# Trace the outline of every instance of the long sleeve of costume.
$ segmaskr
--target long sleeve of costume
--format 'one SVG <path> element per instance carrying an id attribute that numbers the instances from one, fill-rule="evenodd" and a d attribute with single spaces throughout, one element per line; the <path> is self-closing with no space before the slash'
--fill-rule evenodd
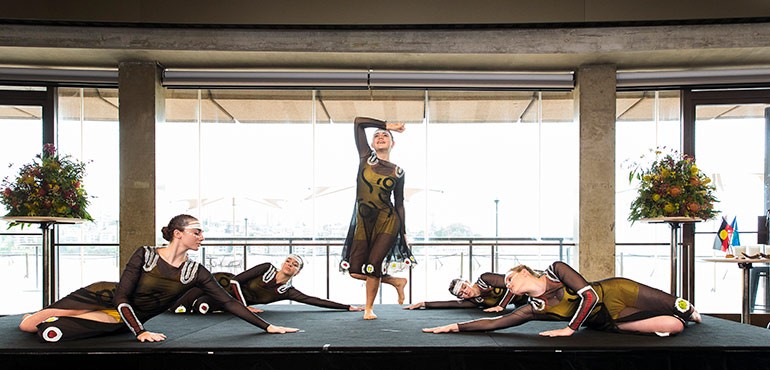
<path id="1" fill-rule="evenodd" d="M 568 325 L 571 329 L 576 330 L 583 324 L 598 302 L 598 295 L 591 285 L 576 271 L 571 267 L 565 263 L 558 261 L 552 264 L 546 272 L 548 279 L 557 280 L 563 283 L 568 288 L 576 292 L 580 299 L 580 303 L 578 309 L 574 314 Z"/>
<path id="2" fill-rule="evenodd" d="M 504 308 L 513 303 L 516 308 L 527 303 L 527 299 L 526 296 L 516 295 L 509 290 L 505 285 L 505 275 L 496 273 L 487 272 L 482 274 L 477 280 L 476 284 L 482 291 L 486 292 L 494 290 L 494 289 L 503 290 L 503 293 L 496 305 Z"/>
<path id="3" fill-rule="evenodd" d="M 210 272 L 200 265 L 197 275 L 197 279 L 196 286 L 200 288 L 217 302 L 220 303 L 225 310 L 254 325 L 266 330 L 270 324 L 249 310 L 247 307 L 227 293 L 222 286 L 217 283 Z"/>
<path id="4" fill-rule="evenodd" d="M 244 284 L 251 280 L 256 278 L 260 278 L 271 266 L 271 263 L 265 262 L 254 266 L 234 276 L 232 280 L 237 280 L 239 283 Z"/>
<path id="5" fill-rule="evenodd" d="M 386 129 L 386 122 L 384 121 L 366 117 L 356 117 L 354 120 L 354 130 L 356 147 L 360 158 L 370 157 L 372 150 L 367 140 L 365 129 L 371 127 L 383 129 Z"/>
<path id="6" fill-rule="evenodd" d="M 533 306 L 529 305 L 519 307 L 512 312 L 508 314 L 491 318 L 486 318 L 478 319 L 466 322 L 458 323 L 458 328 L 460 332 L 475 331 L 490 331 L 505 328 L 517 326 L 533 320 L 538 316 L 535 313 Z"/>
<path id="7" fill-rule="evenodd" d="M 230 296 L 214 279 L 211 273 L 197 262 L 189 260 L 185 262 L 179 267 L 171 266 L 163 260 L 158 252 L 159 247 L 143 247 L 138 249 L 130 259 L 122 275 L 117 287 L 113 302 L 125 323 L 134 335 L 139 335 L 145 330 L 142 322 L 147 320 L 169 309 L 186 293 L 195 288 L 201 289 L 205 295 L 209 296 L 226 310 L 259 327 L 265 329 L 270 325 L 252 313 L 243 305 Z"/>
<path id="8" fill-rule="evenodd" d="M 356 117 L 354 121 L 355 137 L 356 146 L 360 158 L 365 158 L 372 155 L 372 150 L 367 139 L 365 129 L 371 127 L 382 129 L 386 129 L 386 122 L 372 118 L 366 117 Z M 394 203 L 394 207 L 401 221 L 401 236 L 405 238 L 406 230 L 405 226 L 406 224 L 405 216 L 406 214 L 404 204 L 404 186 L 405 180 L 403 174 L 398 179 L 393 191 Z"/>
<path id="9" fill-rule="evenodd" d="M 506 307 L 511 301 L 515 296 L 513 293 L 508 290 L 502 299 L 499 304 L 500 307 Z"/>
<path id="10" fill-rule="evenodd" d="M 406 238 L 406 226 L 404 200 L 404 193 L 405 175 L 402 175 L 397 181 L 393 192 L 394 198 L 394 206 L 398 214 L 401 221 L 401 227 L 402 237 Z"/>
<path id="11" fill-rule="evenodd" d="M 424 302 L 425 308 L 428 309 L 440 309 L 463 308 L 474 308 L 479 305 L 469 300 L 461 299 L 456 300 L 438 301 L 428 301 Z"/>
<path id="12" fill-rule="evenodd" d="M 319 307 L 334 309 L 343 309 L 347 310 L 351 306 L 324 299 L 307 295 L 292 287 L 288 289 L 287 293 L 287 298 L 294 301 L 302 303 Z"/>
<path id="13" fill-rule="evenodd" d="M 477 279 L 476 284 L 483 290 L 489 289 L 493 287 L 502 288 L 506 288 L 505 281 L 505 276 L 502 274 L 487 272 L 484 273 Z"/>
<path id="14" fill-rule="evenodd" d="M 131 257 L 124 270 L 117 286 L 115 295 L 113 299 L 113 303 L 117 309 L 123 320 L 134 335 L 137 336 L 145 331 L 142 323 L 137 316 L 131 304 L 130 297 L 135 290 L 141 275 L 143 262 L 144 253 L 142 253 L 142 248 L 139 248 Z"/>

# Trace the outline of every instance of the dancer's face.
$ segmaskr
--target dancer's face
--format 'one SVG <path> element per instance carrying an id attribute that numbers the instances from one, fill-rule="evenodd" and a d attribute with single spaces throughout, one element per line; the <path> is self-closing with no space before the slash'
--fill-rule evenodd
<path id="1" fill-rule="evenodd" d="M 460 289 L 458 293 L 458 297 L 463 299 L 472 298 L 478 296 L 478 292 L 474 289 L 473 285 L 468 282 L 469 281 L 463 281 Z"/>
<path id="2" fill-rule="evenodd" d="M 197 220 L 190 223 L 186 226 L 182 232 L 182 236 L 183 244 L 188 248 L 194 251 L 198 250 L 203 240 L 205 239 L 203 235 L 203 231 L 201 228 L 200 224 Z"/>
<path id="3" fill-rule="evenodd" d="M 301 267 L 299 261 L 298 261 L 292 257 L 287 257 L 282 266 L 283 272 L 290 276 L 294 276 L 298 274 L 300 270 Z"/>
<path id="4" fill-rule="evenodd" d="M 521 285 L 524 275 L 526 275 L 526 270 L 521 270 L 517 271 L 512 271 L 505 275 L 505 284 L 508 289 L 515 294 L 521 294 Z"/>
<path id="5" fill-rule="evenodd" d="M 393 141 L 391 136 L 389 132 L 385 130 L 378 130 L 374 133 L 372 141 L 372 145 L 375 150 L 380 149 L 390 149 L 393 145 Z"/>

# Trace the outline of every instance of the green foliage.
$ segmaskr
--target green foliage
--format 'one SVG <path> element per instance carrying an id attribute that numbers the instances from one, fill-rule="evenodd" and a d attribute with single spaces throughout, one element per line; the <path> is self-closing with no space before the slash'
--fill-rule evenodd
<path id="1" fill-rule="evenodd" d="M 683 155 L 671 149 L 664 153 L 665 148 L 657 148 L 654 152 L 654 158 L 649 166 L 636 162 L 629 165 L 629 182 L 639 181 L 638 197 L 631 203 L 631 211 L 627 220 L 632 222 L 644 219 L 667 217 L 680 217 L 697 218 L 705 220 L 713 219 L 718 213 L 713 204 L 718 201 L 714 194 L 714 188 L 710 179 L 696 166 L 694 158 L 687 155 Z"/>
<path id="2" fill-rule="evenodd" d="M 40 216 L 76 218 L 87 220 L 93 220 L 92 216 L 86 210 L 90 198 L 82 185 L 82 179 L 85 174 L 85 163 L 73 159 L 67 155 L 63 156 L 57 155 L 55 147 L 51 144 L 45 144 L 42 154 L 37 155 L 32 162 L 21 167 L 16 178 L 11 181 L 7 176 L 2 183 L 3 191 L 0 195 L 0 200 L 9 212 L 6 216 Z"/>

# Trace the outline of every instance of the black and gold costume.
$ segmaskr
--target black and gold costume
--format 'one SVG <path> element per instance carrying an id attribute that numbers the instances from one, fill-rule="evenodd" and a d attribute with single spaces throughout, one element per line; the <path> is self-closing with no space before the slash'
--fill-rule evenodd
<path id="1" fill-rule="evenodd" d="M 476 297 L 471 298 L 442 301 L 431 301 L 425 302 L 425 309 L 442 308 L 471 308 L 476 307 L 484 309 L 499 306 L 504 308 L 512 303 L 514 307 L 518 307 L 527 303 L 527 297 L 513 294 L 510 290 L 505 287 L 505 276 L 501 274 L 491 273 L 487 272 L 478 277 L 475 283 L 480 288 L 480 295 Z"/>
<path id="2" fill-rule="evenodd" d="M 144 322 L 169 309 L 179 297 L 192 288 L 200 289 L 223 306 L 225 310 L 262 329 L 266 329 L 271 325 L 247 309 L 243 304 L 232 297 L 213 279 L 212 275 L 205 267 L 189 259 L 178 268 L 170 265 L 161 258 L 157 251 L 160 247 L 146 247 L 136 249 L 123 272 L 119 283 L 109 282 L 99 282 L 80 289 L 53 303 L 47 308 L 94 310 L 103 311 L 119 319 L 118 323 L 104 323 L 72 317 L 61 317 L 49 319 L 38 325 L 38 334 L 42 340 L 52 342 L 97 336 L 129 330 L 136 336 L 145 331 Z"/>
<path id="3" fill-rule="evenodd" d="M 270 263 L 261 263 L 237 275 L 224 272 L 214 274 L 216 281 L 221 285 L 234 297 L 239 300 L 245 305 L 266 304 L 283 300 L 291 300 L 314 306 L 333 309 L 349 309 L 351 306 L 307 295 L 298 290 L 291 285 L 291 280 L 283 284 L 279 284 L 276 280 L 278 269 Z M 172 307 L 176 313 L 203 313 L 219 311 L 223 308 L 211 297 L 205 294 L 204 290 L 197 288 L 193 288 L 181 297 Z"/>
<path id="4" fill-rule="evenodd" d="M 511 313 L 493 318 L 470 321 L 458 325 L 460 331 L 487 331 L 516 326 L 532 320 L 551 321 L 568 321 L 570 329 L 577 330 L 582 326 L 602 330 L 619 332 L 618 323 L 635 321 L 664 315 L 676 317 L 685 324 L 695 310 L 688 301 L 626 278 L 611 278 L 595 282 L 589 284 L 579 273 L 563 262 L 555 262 L 546 271 L 547 288 L 543 295 L 536 297 L 529 297 L 529 304 L 518 308 Z"/>
<path id="5" fill-rule="evenodd" d="M 341 270 L 361 274 L 382 277 L 391 263 L 408 266 L 416 262 L 407 243 L 405 234 L 404 185 L 404 171 L 393 163 L 379 159 L 368 143 L 365 128 L 374 127 L 385 130 L 386 122 L 370 118 L 358 117 L 354 120 L 355 140 L 360 159 L 357 176 L 356 199 L 353 215 L 342 253 Z"/>

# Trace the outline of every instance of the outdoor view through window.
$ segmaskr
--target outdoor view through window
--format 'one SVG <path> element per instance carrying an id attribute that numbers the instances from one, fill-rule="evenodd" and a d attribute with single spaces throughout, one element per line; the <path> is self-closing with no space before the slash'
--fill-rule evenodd
<path id="1" fill-rule="evenodd" d="M 352 216 L 357 162 L 352 123 L 356 115 L 406 123 L 406 132 L 396 134 L 391 160 L 405 170 L 406 230 L 418 263 L 410 273 L 410 301 L 451 299 L 446 289 L 451 278 L 475 278 L 487 271 L 503 272 L 521 262 L 542 269 L 556 259 L 575 264 L 578 209 L 578 123 L 574 119 L 574 100 L 571 92 L 222 90 L 167 90 L 165 121 L 158 124 L 156 134 L 156 243 L 162 243 L 159 230 L 170 217 L 185 212 L 200 218 L 205 228 L 205 247 L 196 257 L 214 271 L 238 272 L 265 261 L 278 264 L 290 251 L 305 256 L 306 266 L 293 283 L 305 293 L 342 302 L 362 304 L 363 284 L 338 272 L 339 253 Z M 59 292 L 63 295 L 93 281 L 118 279 L 118 90 L 61 88 L 57 148 L 88 163 L 84 185 L 93 197 L 89 211 L 96 221 L 79 225 L 58 227 L 60 262 Z M 679 96 L 677 92 L 618 93 L 616 159 L 616 207 L 617 273 L 668 291 L 669 273 L 669 231 L 665 225 L 633 224 L 626 220 L 634 190 L 621 163 L 659 145 L 679 148 Z M 756 113 L 765 107 L 757 107 L 741 116 L 715 117 L 707 111 L 698 117 L 697 164 L 717 182 L 718 209 L 739 221 L 741 230 L 756 230 L 756 217 L 762 214 L 762 171 L 764 118 Z M 40 308 L 40 230 L 35 227 L 7 229 L 1 224 L 0 239 L 0 277 L 16 283 L 0 287 L 0 292 L 9 299 L 0 302 L 0 314 L 15 314 Z M 17 134 L 0 136 L 0 178 L 15 175 L 17 166 L 30 161 L 41 148 L 41 115 L 22 107 L 0 107 L 0 130 Z M 718 291 L 726 279 L 739 286 L 739 269 L 699 263 L 696 291 L 700 311 L 739 312 L 739 291 Z M 710 256 L 717 220 L 696 225 L 696 255 Z M 396 303 L 394 289 L 381 289 L 381 302 Z M 20 116 L 4 113 L 24 111 Z"/>

